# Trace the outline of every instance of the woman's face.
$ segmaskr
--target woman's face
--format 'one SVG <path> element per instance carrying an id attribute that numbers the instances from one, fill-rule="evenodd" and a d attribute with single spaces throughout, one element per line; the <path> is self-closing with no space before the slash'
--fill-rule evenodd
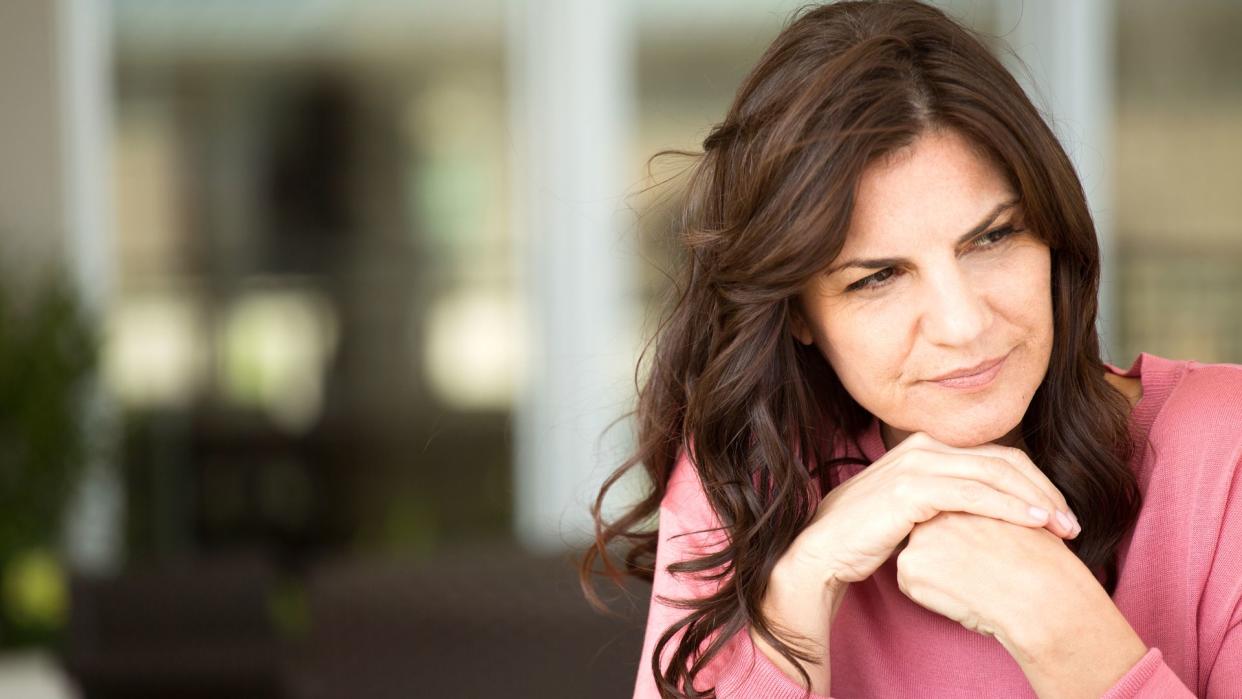
<path id="1" fill-rule="evenodd" d="M 1001 172 L 953 131 L 928 131 L 907 150 L 871 165 L 861 180 L 848 236 L 840 255 L 803 289 L 792 327 L 803 344 L 815 343 L 855 401 L 878 418 L 889 448 L 916 431 L 924 431 L 948 445 L 963 447 L 991 442 L 1021 446 L 1019 424 L 1049 365 L 1053 327 L 1050 281 L 1050 250 L 1024 223 L 1012 189 Z M 933 379 L 1004 356 L 991 381 L 952 386 Z"/>

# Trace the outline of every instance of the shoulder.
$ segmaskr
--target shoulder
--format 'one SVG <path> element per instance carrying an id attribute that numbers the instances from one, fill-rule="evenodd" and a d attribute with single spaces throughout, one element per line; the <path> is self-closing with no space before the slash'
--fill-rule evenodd
<path id="1" fill-rule="evenodd" d="M 1185 362 L 1184 373 L 1166 403 L 1172 419 L 1162 433 L 1166 446 L 1164 492 L 1175 497 L 1165 497 L 1166 523 L 1181 522 L 1186 529 L 1185 537 L 1171 538 L 1182 545 L 1181 561 L 1197 560 L 1203 568 L 1189 568 L 1190 578 L 1201 582 L 1202 596 L 1198 604 L 1200 624 L 1212 629 L 1225 628 L 1242 623 L 1242 585 L 1238 585 L 1237 564 L 1242 536 L 1242 364 Z"/>
<path id="2" fill-rule="evenodd" d="M 666 491 L 661 502 L 661 507 L 680 513 L 686 510 L 686 508 L 706 499 L 697 469 L 690 457 L 687 449 L 684 445 L 678 451 L 673 468 L 669 477 Z"/>
<path id="3" fill-rule="evenodd" d="M 728 537 L 706 496 L 696 467 L 683 447 L 679 452 L 664 495 L 659 508 L 659 545 L 664 554 L 664 563 L 709 555 L 718 551 L 728 543 Z"/>
<path id="4" fill-rule="evenodd" d="M 1201 363 L 1190 359 L 1174 363 L 1180 366 L 1180 378 L 1169 394 L 1161 410 L 1160 421 L 1165 424 L 1165 433 L 1176 433 L 1188 441 L 1202 443 L 1206 446 L 1237 447 L 1242 444 L 1242 365 L 1226 363 Z"/>
<path id="5" fill-rule="evenodd" d="M 1184 360 L 1183 364 L 1185 369 L 1184 376 L 1179 388 L 1195 392 L 1199 395 L 1214 396 L 1231 402 L 1236 406 L 1242 398 L 1242 364 L 1226 363 L 1202 363 L 1192 360 Z"/>
<path id="6" fill-rule="evenodd" d="M 1242 463 L 1242 365 L 1221 363 L 1202 363 L 1191 360 L 1161 360 L 1159 377 L 1151 383 L 1162 393 L 1167 390 L 1144 446 L 1146 454 L 1142 470 L 1152 479 L 1153 492 L 1162 493 L 1184 503 L 1222 503 L 1226 500 Z"/>
<path id="7" fill-rule="evenodd" d="M 1237 550 L 1229 547 L 1221 549 L 1231 530 L 1242 530 L 1242 479 L 1237 477 L 1242 470 L 1242 366 L 1231 364 L 1211 364 L 1188 361 L 1161 360 L 1149 362 L 1154 374 L 1144 377 L 1144 387 L 1152 386 L 1157 399 L 1164 398 L 1143 447 L 1143 456 L 1136 465 L 1144 500 L 1140 522 L 1143 540 L 1163 543 L 1150 550 L 1206 563 L 1208 567 L 1219 552 Z M 1196 575 L 1208 575 L 1207 569 L 1197 569 Z"/>
<path id="8" fill-rule="evenodd" d="M 661 514 L 670 513 L 678 521 L 690 528 L 708 527 L 715 526 L 718 520 L 715 516 L 707 497 L 697 468 L 684 445 L 679 451 L 664 495 L 660 503 Z"/>

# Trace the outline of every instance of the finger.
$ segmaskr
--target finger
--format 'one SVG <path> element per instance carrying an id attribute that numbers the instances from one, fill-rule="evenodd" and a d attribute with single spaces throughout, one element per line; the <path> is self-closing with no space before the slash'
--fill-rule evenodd
<path id="1" fill-rule="evenodd" d="M 1032 480 L 1046 492 L 1058 503 L 1057 507 L 1070 518 L 1071 529 L 1076 532 L 1080 529 L 1075 516 L 1063 494 L 1040 468 L 1032 462 L 1029 456 L 1022 449 L 993 444 L 985 444 L 971 449 L 1006 460 L 1025 475 Z"/>
<path id="2" fill-rule="evenodd" d="M 927 450 L 959 455 L 980 454 L 1004 460 L 1044 494 L 1043 506 L 1066 513 L 1070 519 L 1070 527 L 1058 526 L 1064 532 L 1076 532 L 1080 530 L 1077 520 L 1062 493 L 1034 463 L 1019 449 L 991 444 L 985 444 L 974 447 L 962 448 L 946 445 L 923 433 L 916 433 L 920 438 L 913 450 Z M 1059 520 L 1054 516 L 1054 522 L 1060 526 Z M 1041 504 L 1041 501 L 1033 501 L 1033 504 Z"/>
<path id="3" fill-rule="evenodd" d="M 903 459 L 915 459 L 913 467 L 921 476 L 975 480 L 987 487 L 1007 493 L 1051 513 L 1059 507 L 1059 501 L 1050 499 L 1046 493 L 1009 462 L 999 458 L 965 450 L 954 453 L 916 449 L 908 452 Z M 1064 538 L 1073 538 L 1076 533 L 1076 527 L 1062 523 L 1053 515 L 1047 525 L 1052 533 Z"/>
<path id="4" fill-rule="evenodd" d="M 940 512 L 967 512 L 1033 528 L 1045 526 L 1049 522 L 1051 514 L 1047 509 L 1039 509 L 1024 499 L 1013 494 L 995 489 L 979 480 L 941 476 L 912 476 L 900 479 L 894 489 L 894 494 L 906 509 L 913 525 L 932 519 Z"/>
<path id="5" fill-rule="evenodd" d="M 1053 500 L 1059 503 L 1058 507 L 1068 512 L 1069 506 L 1063 495 L 1042 470 L 1032 462 L 1026 453 L 1017 448 L 987 443 L 971 447 L 956 447 L 945 444 L 925 432 L 916 432 L 903 441 L 902 445 L 908 444 L 915 449 L 931 450 L 957 454 L 980 453 L 1004 459 L 1010 463 L 1044 491 Z"/>

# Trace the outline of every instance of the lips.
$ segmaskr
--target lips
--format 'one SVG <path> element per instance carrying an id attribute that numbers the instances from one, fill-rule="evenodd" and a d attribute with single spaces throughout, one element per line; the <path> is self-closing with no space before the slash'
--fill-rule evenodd
<path id="1" fill-rule="evenodd" d="M 975 365 L 963 368 L 960 368 L 934 378 L 928 379 L 930 381 L 940 381 L 977 375 L 985 372 L 1002 362 L 1008 356 L 1008 352 L 994 358 L 985 360 Z"/>

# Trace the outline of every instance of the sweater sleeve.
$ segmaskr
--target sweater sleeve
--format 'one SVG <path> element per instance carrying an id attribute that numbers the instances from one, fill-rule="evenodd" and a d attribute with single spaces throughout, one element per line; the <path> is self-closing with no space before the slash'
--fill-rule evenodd
<path id="1" fill-rule="evenodd" d="M 1171 699 L 1194 698 L 1195 694 L 1190 690 L 1165 662 L 1159 648 L 1152 647 L 1137 663 L 1104 694 L 1101 699 L 1147 699 L 1166 698 Z"/>
<path id="2" fill-rule="evenodd" d="M 1242 460 L 1232 474 L 1208 579 L 1200 605 L 1198 624 L 1200 628 L 1200 675 L 1207 699 L 1224 699 L 1228 697 L 1242 697 Z M 1101 699 L 1145 699 L 1195 697 L 1194 693 L 1164 660 L 1160 648 L 1152 647 Z"/>
<path id="3" fill-rule="evenodd" d="M 1196 697 L 1164 660 L 1159 648 L 1152 647 L 1134 667 L 1103 695 L 1101 699 L 1175 699 Z M 1205 698 L 1210 699 L 1225 699 L 1242 695 L 1242 626 L 1235 626 L 1229 631 L 1214 662 L 1214 668 L 1209 677 Z"/>
<path id="4" fill-rule="evenodd" d="M 703 581 L 695 575 L 681 574 L 675 577 L 667 571 L 668 564 L 704 555 L 720 534 L 700 531 L 715 526 L 714 522 L 684 522 L 668 507 L 662 506 L 660 510 L 658 547 L 651 600 L 633 699 L 660 699 L 651 664 L 652 654 L 661 635 L 671 626 L 690 612 L 661 603 L 658 598 L 701 598 L 712 594 L 719 585 L 718 581 Z M 730 639 L 717 656 L 696 676 L 695 687 L 701 690 L 714 686 L 720 699 L 759 697 L 775 699 L 831 699 L 822 695 L 807 692 L 796 680 L 788 676 L 757 648 L 746 629 L 742 629 Z M 665 670 L 684 629 L 665 646 L 660 665 Z M 697 507 L 690 507 L 687 512 L 704 511 Z"/>

